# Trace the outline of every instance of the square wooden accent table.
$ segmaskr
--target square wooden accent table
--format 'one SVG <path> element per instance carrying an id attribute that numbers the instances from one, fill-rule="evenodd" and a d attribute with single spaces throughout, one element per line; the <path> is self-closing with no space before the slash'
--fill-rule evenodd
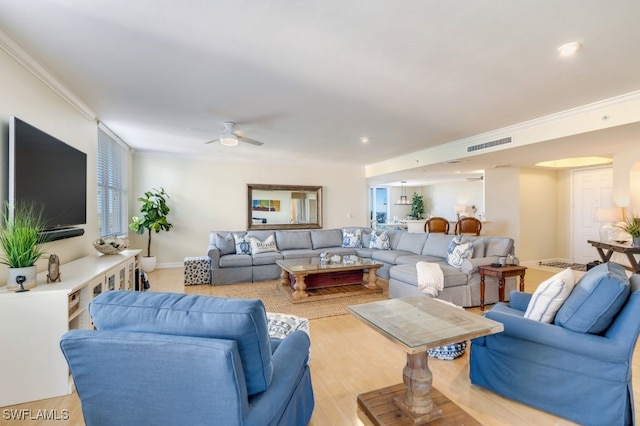
<path id="1" fill-rule="evenodd" d="M 524 292 L 524 278 L 527 267 L 516 265 L 507 265 L 500 267 L 496 267 L 489 265 L 483 265 L 478 267 L 481 278 L 480 287 L 480 306 L 481 310 L 484 310 L 485 289 L 485 277 L 486 275 L 498 278 L 499 282 L 499 301 L 504 303 L 505 278 L 520 276 L 519 290 Z"/>
<path id="2" fill-rule="evenodd" d="M 437 300 L 422 296 L 416 296 L 350 306 L 347 309 L 358 318 L 402 348 L 407 354 L 407 361 L 403 371 L 403 384 L 396 385 L 358 395 L 358 408 L 376 425 L 412 425 L 430 422 L 437 424 L 474 425 L 479 423 L 463 410 L 445 396 L 432 387 L 432 374 L 428 366 L 428 349 L 481 336 L 502 332 L 504 328 L 502 324 Z"/>

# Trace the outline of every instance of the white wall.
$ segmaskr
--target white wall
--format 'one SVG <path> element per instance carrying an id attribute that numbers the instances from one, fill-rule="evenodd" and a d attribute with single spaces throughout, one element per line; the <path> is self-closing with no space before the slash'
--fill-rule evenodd
<path id="1" fill-rule="evenodd" d="M 455 181 L 426 186 L 424 191 L 425 199 L 425 214 L 429 217 L 430 215 L 443 217 L 452 221 L 457 221 L 455 206 L 476 206 L 476 216 L 480 214 L 484 214 L 485 208 L 483 181 Z"/>
<path id="2" fill-rule="evenodd" d="M 210 160 L 172 157 L 161 155 L 135 154 L 133 164 L 133 181 L 130 214 L 135 215 L 141 204 L 134 200 L 147 189 L 164 187 L 170 196 L 168 203 L 171 210 L 169 220 L 175 227 L 170 231 L 152 235 L 152 255 L 157 255 L 159 266 L 173 266 L 182 264 L 184 257 L 206 255 L 209 232 L 213 230 L 247 230 L 247 184 L 318 185 L 323 186 L 323 229 L 350 226 L 368 226 L 368 208 L 366 202 L 367 191 L 363 167 L 344 168 L 318 167 L 309 167 L 302 164 L 282 164 L 266 166 L 258 163 L 223 163 Z M 146 237 L 130 234 L 131 247 L 146 248 Z"/>
<path id="3" fill-rule="evenodd" d="M 87 154 L 87 200 L 88 210 L 84 236 L 62 240 L 46 244 L 45 249 L 48 254 L 56 253 L 63 263 L 95 252 L 91 242 L 97 238 L 96 187 L 95 179 L 96 173 L 96 154 L 97 126 L 95 121 L 87 119 L 64 100 L 0 48 L 0 122 L 1 135 L 0 140 L 0 192 L 3 204 L 7 197 L 8 183 L 6 178 L 7 164 L 8 124 L 11 116 L 16 116 Z M 0 286 L 6 283 L 6 266 L 2 265 L 0 269 Z M 46 270 L 47 261 L 46 256 L 37 263 L 39 271 Z M 52 187 L 50 191 L 62 191 L 65 189 Z M 45 180 L 42 185 L 48 185 Z"/>
<path id="4" fill-rule="evenodd" d="M 553 170 L 529 169 L 520 169 L 520 193 L 519 240 L 516 246 L 517 256 L 523 261 L 542 259 L 554 257 L 557 251 L 557 242 L 558 238 L 557 225 L 558 210 L 557 201 L 557 172 Z"/>

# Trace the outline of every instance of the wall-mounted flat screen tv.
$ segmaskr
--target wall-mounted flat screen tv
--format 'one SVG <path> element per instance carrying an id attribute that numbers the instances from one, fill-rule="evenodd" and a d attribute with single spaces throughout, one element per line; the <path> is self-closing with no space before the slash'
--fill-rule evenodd
<path id="1" fill-rule="evenodd" d="M 17 118 L 12 116 L 9 128 L 9 203 L 32 203 L 41 210 L 46 230 L 63 229 L 86 223 L 87 155 L 77 149 Z"/>

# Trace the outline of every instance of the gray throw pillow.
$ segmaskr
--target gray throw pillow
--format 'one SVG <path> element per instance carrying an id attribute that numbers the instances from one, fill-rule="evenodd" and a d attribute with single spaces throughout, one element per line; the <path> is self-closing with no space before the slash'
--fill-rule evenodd
<path id="1" fill-rule="evenodd" d="M 229 233 L 225 235 L 225 234 L 216 233 L 216 245 L 219 250 L 221 255 L 235 254 L 236 250 L 235 245 L 235 240 L 233 234 Z"/>

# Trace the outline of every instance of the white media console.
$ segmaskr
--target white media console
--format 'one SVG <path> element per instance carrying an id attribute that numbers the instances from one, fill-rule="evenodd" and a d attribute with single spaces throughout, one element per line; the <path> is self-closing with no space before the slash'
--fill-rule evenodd
<path id="1" fill-rule="evenodd" d="M 2 384 L 0 388 L 0 407 L 70 394 L 74 388 L 67 364 L 59 346 L 60 337 L 70 329 L 93 329 L 88 309 L 89 302 L 100 293 L 112 290 L 135 290 L 137 261 L 140 250 L 127 250 L 117 255 L 90 255 L 60 266 L 61 282 L 47 284 L 46 271 L 38 274 L 38 286 L 28 292 L 16 293 L 0 286 L 0 376 Z"/>

